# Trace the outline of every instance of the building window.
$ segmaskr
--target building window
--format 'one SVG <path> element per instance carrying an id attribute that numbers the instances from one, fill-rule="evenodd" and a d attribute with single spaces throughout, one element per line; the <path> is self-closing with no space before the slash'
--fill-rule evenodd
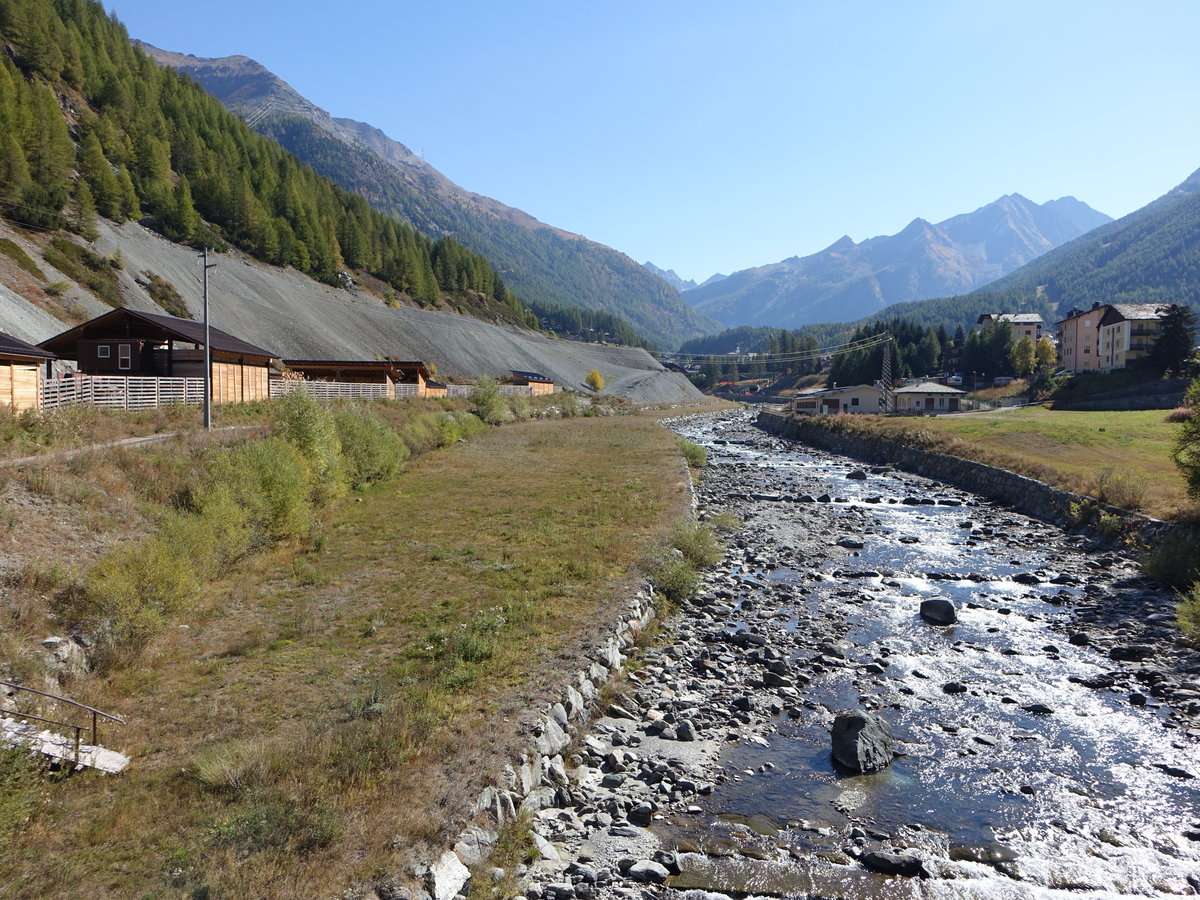
<path id="1" fill-rule="evenodd" d="M 129 344 L 118 344 L 118 368 L 122 370 L 127 370 L 131 369 L 131 348 Z"/>
<path id="2" fill-rule="evenodd" d="M 111 354 L 111 349 L 109 345 L 97 345 L 97 358 L 110 358 Z"/>
<path id="3" fill-rule="evenodd" d="M 859 406 L 859 398 L 854 396 L 851 400 L 851 407 L 855 407 Z"/>

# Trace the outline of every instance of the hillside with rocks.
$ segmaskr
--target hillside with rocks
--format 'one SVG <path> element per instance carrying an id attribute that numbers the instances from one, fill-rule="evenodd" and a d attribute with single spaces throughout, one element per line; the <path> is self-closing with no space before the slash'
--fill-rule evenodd
<path id="1" fill-rule="evenodd" d="M 446 310 L 390 307 L 360 285 L 342 289 L 314 281 L 297 272 L 260 263 L 236 251 L 212 257 L 217 267 L 209 272 L 212 325 L 288 358 L 369 360 L 389 356 L 433 363 L 441 378 L 503 376 L 514 370 L 541 372 L 563 387 L 587 392 L 586 375 L 595 368 L 604 375 L 606 393 L 643 403 L 670 403 L 698 397 L 699 393 L 682 374 L 666 370 L 644 349 L 566 341 L 518 327 L 491 323 Z M 71 280 L 44 260 L 39 239 L 1 225 L 0 235 L 22 249 L 45 276 L 40 280 L 0 253 L 0 330 L 34 343 L 111 308 L 77 284 L 58 298 L 47 297 L 44 286 Z M 132 222 L 120 226 L 101 220 L 94 251 L 104 257 L 121 259 L 118 281 L 125 306 L 163 312 L 148 291 L 152 275 L 174 287 L 195 319 L 201 316 L 202 297 L 196 253 Z"/>

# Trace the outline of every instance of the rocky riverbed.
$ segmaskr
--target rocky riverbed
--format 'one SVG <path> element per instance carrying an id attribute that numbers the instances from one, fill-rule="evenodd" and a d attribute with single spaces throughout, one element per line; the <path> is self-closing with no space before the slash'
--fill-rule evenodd
<path id="1" fill-rule="evenodd" d="M 1200 891 L 1200 654 L 1177 641 L 1171 596 L 1141 577 L 1132 559 L 956 490 L 888 469 L 869 468 L 767 435 L 741 415 L 678 421 L 679 433 L 710 448 L 710 463 L 697 493 L 701 515 L 730 510 L 743 522 L 722 565 L 708 575 L 698 595 L 664 627 L 663 640 L 639 656 L 623 689 L 550 781 L 561 786 L 533 821 L 539 859 L 523 873 L 526 897 L 559 900 L 692 894 L 846 897 L 998 897 L 1187 895 Z M 865 775 L 842 768 L 831 759 L 830 730 L 836 716 L 855 709 L 880 717 L 895 737 L 893 761 Z"/>

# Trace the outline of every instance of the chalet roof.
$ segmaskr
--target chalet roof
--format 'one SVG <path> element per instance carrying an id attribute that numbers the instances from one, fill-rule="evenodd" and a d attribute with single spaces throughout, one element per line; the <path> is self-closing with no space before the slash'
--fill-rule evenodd
<path id="1" fill-rule="evenodd" d="M 417 373 L 427 380 L 431 374 L 425 363 L 421 361 L 379 360 L 308 360 L 284 359 L 284 364 L 291 369 L 314 371 L 351 370 L 388 372 L 399 377 L 404 373 Z"/>
<path id="2" fill-rule="evenodd" d="M 896 394 L 962 394 L 966 392 L 959 389 L 943 384 L 928 381 L 897 388 L 892 392 Z"/>
<path id="3" fill-rule="evenodd" d="M 553 379 L 539 373 L 526 371 L 512 370 L 511 373 L 514 377 L 528 381 L 535 382 L 553 383 Z"/>
<path id="4" fill-rule="evenodd" d="M 882 393 L 881 389 L 877 385 L 860 384 L 845 386 L 807 389 L 799 391 L 794 395 L 798 398 L 801 397 L 814 397 L 828 395 L 838 395 L 863 390 L 873 390 Z"/>
<path id="5" fill-rule="evenodd" d="M 1043 324 L 1044 321 L 1042 315 L 1035 313 L 984 313 L 979 316 L 977 320 L 977 324 L 982 324 L 987 320 L 992 319 L 1007 322 L 1011 324 Z"/>
<path id="6" fill-rule="evenodd" d="M 57 358 L 55 354 L 28 343 L 5 333 L 0 332 L 0 358 L 8 360 L 25 361 L 39 361 Z"/>
<path id="7" fill-rule="evenodd" d="M 1101 321 L 1102 326 L 1125 320 L 1156 320 L 1162 318 L 1165 314 L 1167 305 L 1159 303 L 1115 303 L 1109 305 Z"/>
<path id="8" fill-rule="evenodd" d="M 204 346 L 204 323 L 167 315 L 121 307 L 38 343 L 40 347 L 70 356 L 78 340 L 128 337 L 152 340 L 178 340 Z M 242 356 L 260 358 L 265 360 L 277 358 L 278 354 L 246 342 L 210 325 L 211 350 Z"/>

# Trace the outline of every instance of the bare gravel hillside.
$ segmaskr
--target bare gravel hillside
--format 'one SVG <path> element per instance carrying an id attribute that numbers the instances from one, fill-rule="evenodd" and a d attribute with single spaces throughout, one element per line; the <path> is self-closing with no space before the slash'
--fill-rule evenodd
<path id="1" fill-rule="evenodd" d="M 214 257 L 209 284 L 212 325 L 273 351 L 283 358 L 334 359 L 373 359 L 387 356 L 435 363 L 440 377 L 504 376 L 514 369 L 540 372 L 564 387 L 586 391 L 585 378 L 595 368 L 604 375 L 605 392 L 642 403 L 666 403 L 694 399 L 701 395 L 682 375 L 664 369 L 651 355 L 639 349 L 559 340 L 515 328 L 496 326 L 449 312 L 388 308 L 367 292 L 339 289 L 319 284 L 292 270 L 266 266 L 235 253 Z M 154 274 L 173 284 L 198 319 L 203 302 L 197 253 L 172 243 L 133 223 L 117 227 L 104 221 L 94 249 L 105 256 L 120 252 L 124 293 L 131 307 L 159 310 L 138 282 L 146 272 Z M 11 289 L 0 289 L 0 329 L 28 341 L 38 341 L 66 328 Z M 90 312 L 104 309 L 93 301 L 81 304 Z"/>

